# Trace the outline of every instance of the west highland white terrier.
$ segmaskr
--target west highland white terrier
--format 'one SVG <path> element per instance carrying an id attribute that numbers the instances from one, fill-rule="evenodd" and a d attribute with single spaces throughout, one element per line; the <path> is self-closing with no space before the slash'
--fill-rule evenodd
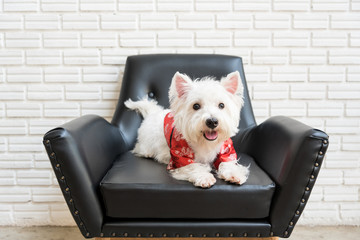
<path id="1" fill-rule="evenodd" d="M 216 179 L 212 173 L 212 169 L 216 170 L 218 178 L 240 185 L 246 182 L 249 174 L 249 168 L 238 164 L 237 157 L 231 138 L 237 133 L 240 119 L 240 111 L 243 105 L 243 86 L 238 71 L 227 75 L 219 81 L 209 77 L 193 81 L 186 75 L 175 72 L 169 91 L 170 109 L 164 109 L 154 100 L 143 99 L 135 102 L 130 99 L 125 102 L 126 107 L 140 113 L 144 119 L 138 131 L 138 137 L 133 153 L 146 158 L 152 158 L 161 163 L 167 164 L 167 169 L 175 179 L 188 181 L 199 187 L 208 188 L 215 184 Z"/>

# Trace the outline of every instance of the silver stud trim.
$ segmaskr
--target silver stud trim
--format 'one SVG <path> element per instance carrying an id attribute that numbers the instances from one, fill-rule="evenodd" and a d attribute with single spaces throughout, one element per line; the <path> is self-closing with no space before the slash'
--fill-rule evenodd
<path id="1" fill-rule="evenodd" d="M 301 202 L 304 203 L 305 203 L 305 199 L 302 199 Z"/>
<path id="2" fill-rule="evenodd" d="M 189 234 L 189 237 L 193 237 L 193 234 Z"/>
<path id="3" fill-rule="evenodd" d="M 88 233 L 87 231 L 86 236 L 89 237 L 90 235 L 89 231 Z"/>
<path id="4" fill-rule="evenodd" d="M 288 235 L 288 231 L 285 231 L 284 234 L 286 237 Z"/>
<path id="5" fill-rule="evenodd" d="M 206 237 L 207 237 L 207 234 L 204 234 L 201 236 Z"/>
<path id="6" fill-rule="evenodd" d="M 56 168 L 59 168 L 60 166 L 59 162 L 57 165 L 56 163 Z"/>
<path id="7" fill-rule="evenodd" d="M 327 144 L 328 142 L 329 141 L 325 140 L 324 139 L 323 144 Z"/>
<path id="8" fill-rule="evenodd" d="M 116 233 L 114 233 L 110 234 L 114 237 L 116 236 Z"/>
<path id="9" fill-rule="evenodd" d="M 257 237 L 261 237 L 261 234 L 259 233 L 258 232 Z"/>
<path id="10" fill-rule="evenodd" d="M 141 234 L 139 233 L 138 232 L 137 237 L 141 237 Z"/>
<path id="11" fill-rule="evenodd" d="M 179 234 L 175 234 L 175 237 L 180 237 L 180 235 Z"/>
<path id="12" fill-rule="evenodd" d="M 149 233 L 149 237 L 153 237 L 155 235 L 151 233 L 150 235 Z M 165 233 L 165 235 L 166 235 L 166 234 Z"/>
<path id="13" fill-rule="evenodd" d="M 100 233 L 100 236 L 103 237 L 104 235 L 104 233 Z"/>
<path id="14" fill-rule="evenodd" d="M 318 167 L 319 165 L 319 163 L 315 163 L 315 167 Z"/>
<path id="15" fill-rule="evenodd" d="M 65 187 L 65 191 L 68 192 L 70 192 L 68 191 L 70 190 L 68 186 L 66 189 Z"/>
<path id="16" fill-rule="evenodd" d="M 242 235 L 245 237 L 249 236 L 248 235 L 246 232 Z"/>
<path id="17" fill-rule="evenodd" d="M 124 233 L 124 237 L 128 237 L 128 233 Z"/>
<path id="18" fill-rule="evenodd" d="M 292 222 L 290 222 L 289 225 L 292 226 L 295 224 Z"/>
<path id="19" fill-rule="evenodd" d="M 230 233 L 229 236 L 232 237 L 235 235 L 232 233 Z"/>
<path id="20" fill-rule="evenodd" d="M 167 237 L 167 234 L 165 233 L 161 236 L 166 237 Z"/>
<path id="21" fill-rule="evenodd" d="M 323 152 L 321 151 L 320 150 L 319 155 L 323 155 Z"/>
<path id="22" fill-rule="evenodd" d="M 217 232 L 215 236 L 218 237 L 221 235 L 218 233 Z"/>
<path id="23" fill-rule="evenodd" d="M 77 210 L 73 213 L 76 215 L 80 214 L 79 213 L 79 211 Z"/>

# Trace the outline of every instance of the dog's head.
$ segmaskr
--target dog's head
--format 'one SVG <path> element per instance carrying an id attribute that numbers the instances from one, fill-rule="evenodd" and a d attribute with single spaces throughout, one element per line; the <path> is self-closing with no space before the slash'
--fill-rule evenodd
<path id="1" fill-rule="evenodd" d="M 240 111 L 243 105 L 243 87 L 239 73 L 237 71 L 229 74 L 225 77 L 218 81 L 212 78 L 208 77 L 192 81 L 188 76 L 177 72 L 173 77 L 169 92 L 170 107 L 174 115 L 175 126 L 182 134 L 187 141 L 194 144 L 203 144 L 220 143 L 235 135 L 238 131 L 238 126 L 240 119 Z"/>

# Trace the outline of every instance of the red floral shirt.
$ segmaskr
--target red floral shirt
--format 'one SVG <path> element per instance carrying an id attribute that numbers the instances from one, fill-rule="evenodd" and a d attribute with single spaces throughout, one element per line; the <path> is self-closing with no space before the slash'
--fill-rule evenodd
<path id="1" fill-rule="evenodd" d="M 165 116 L 164 121 L 164 134 L 168 145 L 170 149 L 171 159 L 167 167 L 167 170 L 172 170 L 194 163 L 195 154 L 184 138 L 182 137 L 181 133 L 178 132 L 174 126 L 174 115 L 170 112 Z M 217 170 L 221 162 L 228 162 L 237 160 L 237 155 L 233 146 L 232 140 L 230 138 L 224 142 L 216 159 L 213 164 L 213 165 Z"/>

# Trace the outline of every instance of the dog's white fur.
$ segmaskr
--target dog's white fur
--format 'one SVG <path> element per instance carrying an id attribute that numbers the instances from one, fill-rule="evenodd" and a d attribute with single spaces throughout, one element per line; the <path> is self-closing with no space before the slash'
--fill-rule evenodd
<path id="1" fill-rule="evenodd" d="M 229 74 L 218 82 L 208 77 L 198 80 L 193 81 L 186 75 L 177 72 L 174 76 L 169 91 L 170 109 L 164 109 L 155 102 L 157 101 L 145 99 L 135 102 L 130 99 L 124 103 L 128 108 L 140 112 L 144 119 L 138 131 L 138 138 L 133 153 L 137 155 L 149 158 L 153 158 L 161 163 L 168 164 L 171 158 L 169 148 L 164 135 L 164 116 L 171 111 L 174 116 L 174 123 L 175 127 L 182 135 L 195 154 L 194 163 L 185 166 L 171 171 L 171 175 L 176 179 L 181 180 L 185 180 L 191 182 L 196 186 L 207 188 L 215 184 L 216 179 L 211 172 L 211 165 L 216 158 L 224 141 L 233 136 L 238 132 L 238 124 L 240 120 L 240 111 L 243 105 L 243 86 L 238 71 Z M 236 184 L 243 184 L 247 179 L 249 172 L 248 168 L 238 164 L 236 160 L 232 162 L 222 162 L 219 166 L 217 173 L 217 177 Z M 204 133 L 210 130 L 206 123 L 208 118 L 216 118 L 219 122 L 218 126 L 214 129 L 217 133 L 217 138 L 213 141 L 209 141 L 204 137 Z M 194 111 L 193 104 L 200 104 L 200 109 Z M 225 107 L 223 109 L 219 107 L 219 103 L 223 103 Z"/>

